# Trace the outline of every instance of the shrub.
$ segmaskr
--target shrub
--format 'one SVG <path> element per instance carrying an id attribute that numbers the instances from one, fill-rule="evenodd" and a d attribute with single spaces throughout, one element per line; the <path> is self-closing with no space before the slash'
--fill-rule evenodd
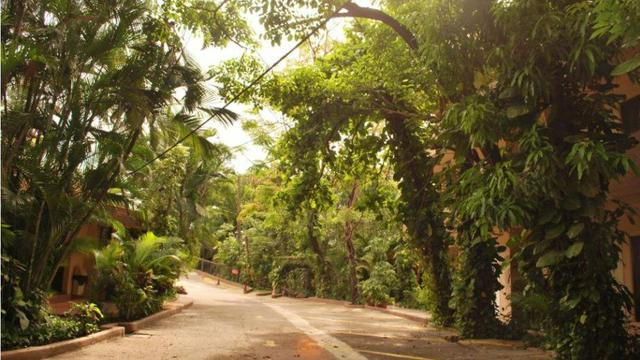
<path id="1" fill-rule="evenodd" d="M 102 318 L 102 313 L 95 303 L 80 303 L 74 305 L 70 311 L 63 316 L 59 316 L 48 313 L 45 309 L 41 309 L 36 321 L 31 321 L 27 327 L 7 327 L 2 329 L 2 348 L 4 350 L 49 344 L 49 343 L 67 340 L 88 335 L 99 331 L 98 323 Z"/>
<path id="2" fill-rule="evenodd" d="M 98 275 L 94 285 L 94 297 L 99 300 L 113 301 L 118 309 L 120 318 L 127 321 L 137 319 L 151 314 L 160 310 L 165 300 L 175 297 L 176 293 L 174 284 L 182 272 L 187 256 L 181 251 L 182 241 L 176 238 L 158 237 L 149 232 L 135 240 L 113 241 L 101 251 L 96 252 L 96 267 L 98 271 Z"/>
<path id="3" fill-rule="evenodd" d="M 374 306 L 385 305 L 392 303 L 392 299 L 389 294 L 396 287 L 398 280 L 392 265 L 385 261 L 376 263 L 371 273 L 370 278 L 360 283 L 361 292 L 367 303 Z"/>
<path id="4" fill-rule="evenodd" d="M 98 306 L 94 303 L 84 302 L 79 303 L 74 303 L 70 310 L 65 314 L 74 319 L 79 321 L 81 325 L 81 330 L 85 333 L 90 333 L 97 332 L 99 328 L 98 324 L 104 317 L 103 313 Z"/>
<path id="5" fill-rule="evenodd" d="M 233 236 L 229 236 L 228 238 L 221 242 L 218 247 L 218 252 L 215 257 L 215 261 L 224 265 L 225 267 L 225 273 L 219 274 L 226 277 L 235 280 L 235 276 L 231 276 L 231 269 L 235 268 L 240 269 L 245 267 L 242 254 L 243 254 L 242 244 Z"/>

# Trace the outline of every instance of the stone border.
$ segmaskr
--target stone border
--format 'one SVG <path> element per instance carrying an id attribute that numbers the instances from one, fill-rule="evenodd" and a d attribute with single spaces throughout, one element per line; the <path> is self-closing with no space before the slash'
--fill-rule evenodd
<path id="1" fill-rule="evenodd" d="M 522 341 L 518 340 L 514 340 L 494 339 L 489 338 L 487 339 L 462 339 L 458 341 L 460 344 L 467 345 L 490 346 L 498 347 L 516 350 L 521 350 L 529 348 Z M 544 349 L 539 349 L 544 351 Z"/>
<path id="2" fill-rule="evenodd" d="M 165 309 L 159 312 L 153 314 L 141 319 L 129 322 L 121 322 L 117 323 L 118 327 L 124 328 L 126 335 L 137 331 L 155 322 L 181 312 L 184 309 L 189 307 L 193 305 L 193 300 L 189 300 L 184 303 L 173 302 L 165 305 Z"/>
<path id="3" fill-rule="evenodd" d="M 90 335 L 69 340 L 62 341 L 40 346 L 35 346 L 16 350 L 2 351 L 0 355 L 3 360 L 34 360 L 43 359 L 82 348 L 86 346 L 117 337 L 122 337 L 126 334 L 124 327 L 118 326 L 113 326 L 106 329 Z"/>
<path id="4" fill-rule="evenodd" d="M 421 325 L 425 325 L 428 323 L 428 319 L 425 316 L 424 318 L 416 315 L 414 315 L 400 311 L 397 311 L 392 309 L 367 305 L 363 306 L 367 309 L 378 311 L 389 314 L 409 320 L 420 323 Z"/>
<path id="5" fill-rule="evenodd" d="M 126 334 L 134 332 L 159 320 L 163 319 L 180 312 L 184 309 L 193 305 L 193 300 L 187 300 L 182 303 L 176 302 L 172 302 L 165 305 L 165 309 L 159 312 L 138 320 L 130 322 L 123 322 L 108 324 L 101 326 L 102 331 L 82 337 L 53 343 L 45 345 L 6 351 L 0 353 L 1 360 L 36 360 L 48 358 L 53 356 L 72 351 L 106 340 L 117 337 L 122 337 Z"/>

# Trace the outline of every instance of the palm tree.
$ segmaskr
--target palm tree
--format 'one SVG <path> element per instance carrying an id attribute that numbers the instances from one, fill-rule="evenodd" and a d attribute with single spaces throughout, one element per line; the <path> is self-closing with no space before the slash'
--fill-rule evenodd
<path id="1" fill-rule="evenodd" d="M 2 222 L 10 226 L 17 239 L 2 250 L 20 263 L 19 282 L 23 293 L 28 296 L 38 289 L 47 289 L 57 269 L 68 254 L 79 230 L 99 208 L 124 200 L 112 189 L 123 187 L 122 170 L 148 129 L 160 124 L 168 106 L 175 103 L 179 88 L 184 95 L 179 101 L 183 108 L 170 118 L 183 133 L 194 126 L 198 113 L 228 121 L 233 114 L 220 109 L 199 109 L 198 105 L 205 95 L 202 73 L 186 60 L 181 42 L 159 7 L 152 3 L 133 0 L 116 0 L 107 2 L 88 0 L 74 1 L 53 0 L 49 1 L 7 1 L 3 3 L 2 46 Z M 196 136 L 187 139 L 200 148 L 208 148 L 207 143 Z"/>

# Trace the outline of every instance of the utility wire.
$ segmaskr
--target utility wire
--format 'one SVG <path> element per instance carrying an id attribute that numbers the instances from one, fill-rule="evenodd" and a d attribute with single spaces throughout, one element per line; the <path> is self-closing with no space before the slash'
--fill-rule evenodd
<path id="1" fill-rule="evenodd" d="M 309 39 L 344 7 L 344 4 L 339 7 L 329 16 L 324 19 L 300 40 L 288 51 L 240 91 L 229 100 L 225 104 L 220 110 L 225 110 L 230 105 L 236 101 L 251 88 L 259 82 L 278 65 Z M 139 167 L 127 173 L 126 175 L 130 176 L 135 174 L 157 160 L 163 157 L 169 152 L 198 131 L 206 124 L 215 117 L 211 116 L 189 132 L 173 144 L 149 160 Z"/>

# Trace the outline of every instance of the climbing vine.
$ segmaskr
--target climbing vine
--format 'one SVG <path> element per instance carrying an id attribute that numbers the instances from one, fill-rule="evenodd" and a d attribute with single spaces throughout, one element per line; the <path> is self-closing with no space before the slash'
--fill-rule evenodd
<path id="1" fill-rule="evenodd" d="M 386 126 L 389 136 L 389 145 L 394 157 L 395 176 L 398 181 L 403 200 L 400 209 L 402 219 L 408 230 L 412 243 L 420 252 L 429 276 L 429 282 L 427 286 L 431 292 L 432 302 L 429 307 L 432 313 L 434 322 L 441 325 L 450 325 L 452 321 L 452 310 L 449 306 L 451 291 L 451 277 L 449 269 L 448 250 L 450 239 L 443 223 L 443 219 L 440 214 L 442 210 L 438 192 L 434 186 L 433 169 L 438 160 L 427 153 L 425 143 L 419 138 L 420 130 L 417 124 L 409 119 L 388 115 Z"/>

